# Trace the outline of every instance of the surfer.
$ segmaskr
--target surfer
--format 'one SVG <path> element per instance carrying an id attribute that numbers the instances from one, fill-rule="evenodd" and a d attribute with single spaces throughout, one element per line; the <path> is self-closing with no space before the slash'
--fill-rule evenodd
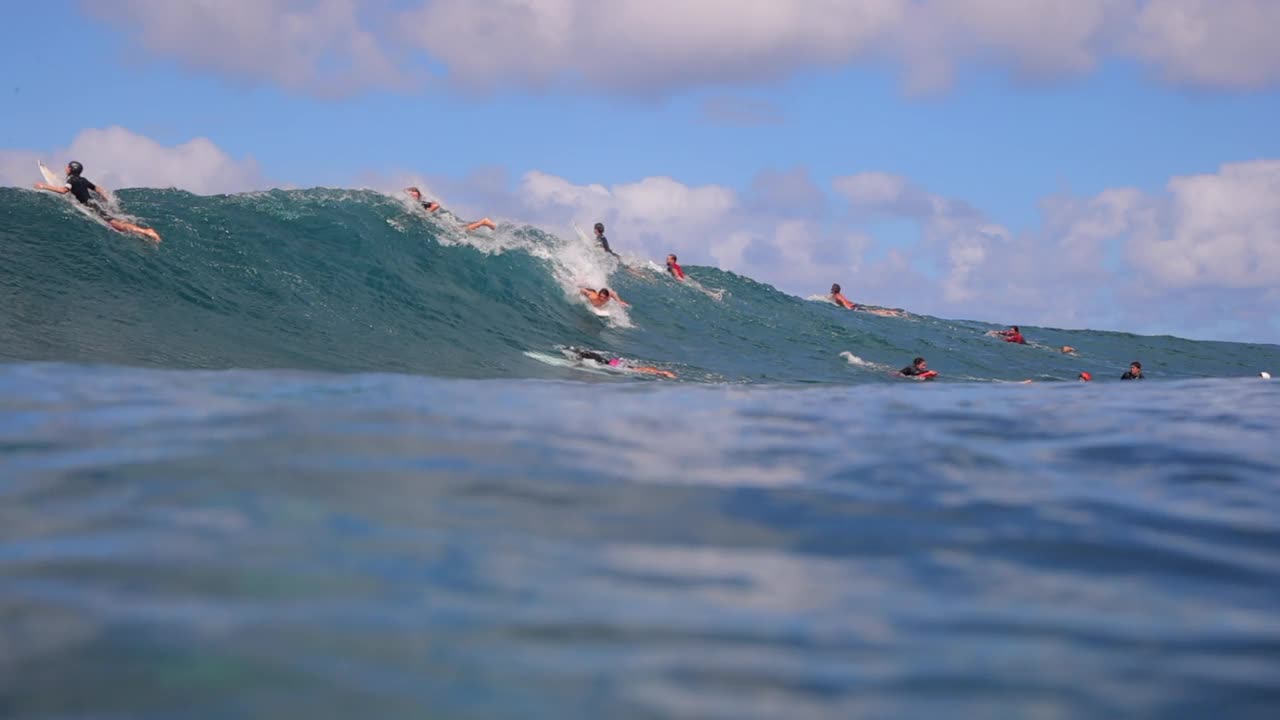
<path id="1" fill-rule="evenodd" d="M 1005 342 L 1020 344 L 1026 344 L 1025 338 L 1022 335 L 1018 326 L 1011 326 L 1010 329 L 1002 331 L 996 331 L 996 335 L 1004 339 Z"/>
<path id="2" fill-rule="evenodd" d="M 1142 367 L 1140 361 L 1133 361 L 1130 365 L 1129 370 L 1120 378 L 1123 380 L 1141 380 L 1145 379 L 1142 371 Z"/>
<path id="3" fill-rule="evenodd" d="M 416 187 L 408 187 L 405 191 L 417 201 L 421 203 L 422 207 L 429 213 L 434 213 L 441 209 L 441 205 L 435 201 L 427 201 L 423 200 L 421 191 Z M 486 217 L 478 221 L 470 223 L 463 222 L 467 231 L 473 231 L 481 227 L 486 227 L 493 230 L 497 229 L 496 225 L 490 218 Z"/>
<path id="4" fill-rule="evenodd" d="M 576 355 L 578 360 L 587 360 L 618 369 L 628 371 L 661 376 L 671 379 L 677 379 L 677 375 L 671 371 L 651 366 L 643 366 L 633 365 L 625 359 L 617 357 L 610 358 L 598 352 L 576 348 L 567 348 Z"/>
<path id="5" fill-rule="evenodd" d="M 110 202 L 110 195 L 105 187 L 96 185 L 83 176 L 83 165 L 77 161 L 71 161 L 66 167 L 66 184 L 59 186 L 43 182 L 37 182 L 34 188 L 64 194 L 70 192 L 79 202 L 114 229 L 120 232 L 129 232 L 144 236 L 156 243 L 160 243 L 160 237 L 156 230 L 114 218 L 108 213 L 91 193 L 95 193 L 104 200 Z"/>
<path id="6" fill-rule="evenodd" d="M 598 291 L 590 288 L 582 288 L 581 292 L 595 308 L 601 308 L 611 300 L 613 300 L 623 306 L 630 306 L 620 296 L 606 288 L 602 288 Z"/>
<path id="7" fill-rule="evenodd" d="M 1079 372 L 1078 380 L 1082 382 L 1089 382 L 1093 379 L 1090 373 L 1086 371 Z"/>
<path id="8" fill-rule="evenodd" d="M 594 230 L 597 242 L 604 251 L 620 259 L 618 254 L 611 250 L 609 243 L 604 233 L 605 229 L 603 223 L 597 222 L 594 226 Z"/>
<path id="9" fill-rule="evenodd" d="M 830 295 L 831 300 L 838 305 L 850 310 L 854 310 L 857 306 L 846 298 L 842 293 L 840 284 L 833 284 L 831 288 Z"/>
<path id="10" fill-rule="evenodd" d="M 1066 345 L 1062 345 L 1060 351 L 1064 354 L 1075 354 L 1076 351 L 1074 347 Z"/>
<path id="11" fill-rule="evenodd" d="M 669 273 L 678 280 L 684 281 L 685 275 L 677 260 L 677 256 L 674 254 L 669 254 L 666 259 L 666 268 Z"/>
<path id="12" fill-rule="evenodd" d="M 912 365 L 905 367 L 898 373 L 905 377 L 909 377 L 921 379 L 930 379 L 936 376 L 937 372 L 928 369 L 926 359 L 922 357 L 917 357 L 912 360 Z"/>

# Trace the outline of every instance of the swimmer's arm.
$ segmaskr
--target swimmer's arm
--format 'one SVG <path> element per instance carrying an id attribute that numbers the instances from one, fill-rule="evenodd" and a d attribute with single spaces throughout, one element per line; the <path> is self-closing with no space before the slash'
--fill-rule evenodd
<path id="1" fill-rule="evenodd" d="M 625 301 L 615 292 L 613 294 L 613 299 L 617 301 L 620 304 L 625 307 L 629 307 L 631 305 Z"/>
<path id="2" fill-rule="evenodd" d="M 61 194 L 65 194 L 71 191 L 70 189 L 64 186 L 56 186 L 48 184 L 44 182 L 38 182 L 34 184 L 34 189 L 44 190 Z"/>

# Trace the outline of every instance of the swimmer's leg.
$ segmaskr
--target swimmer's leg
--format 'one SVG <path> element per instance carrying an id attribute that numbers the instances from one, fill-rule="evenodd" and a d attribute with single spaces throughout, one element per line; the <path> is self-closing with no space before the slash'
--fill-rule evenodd
<path id="1" fill-rule="evenodd" d="M 496 231 L 496 224 L 487 217 L 472 223 L 466 226 L 466 231 L 473 231 L 481 227 L 487 227 Z"/>
<path id="2" fill-rule="evenodd" d="M 159 234 L 153 229 L 115 219 L 107 219 L 108 224 L 114 229 L 121 232 L 129 232 L 144 236 L 156 243 L 161 241 Z"/>

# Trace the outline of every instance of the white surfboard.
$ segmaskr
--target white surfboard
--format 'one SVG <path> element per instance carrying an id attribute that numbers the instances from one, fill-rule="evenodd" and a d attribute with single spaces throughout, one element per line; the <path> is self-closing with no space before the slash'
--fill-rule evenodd
<path id="1" fill-rule="evenodd" d="M 62 186 L 65 182 L 64 178 L 60 178 L 43 163 L 43 161 L 39 161 L 38 163 L 40 171 L 44 178 L 46 183 L 58 187 Z"/>

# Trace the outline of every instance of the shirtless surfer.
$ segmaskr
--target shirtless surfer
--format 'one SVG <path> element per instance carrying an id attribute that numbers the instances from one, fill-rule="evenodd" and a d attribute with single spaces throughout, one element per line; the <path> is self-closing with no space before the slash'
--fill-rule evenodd
<path id="1" fill-rule="evenodd" d="M 580 292 L 585 296 L 592 305 L 597 308 L 602 308 L 611 300 L 615 301 L 624 307 L 629 306 L 620 296 L 606 288 L 602 288 L 598 291 L 590 288 L 582 288 Z"/>
<path id="2" fill-rule="evenodd" d="M 429 213 L 434 213 L 441 209 L 441 205 L 435 201 L 424 201 L 420 190 L 416 187 L 405 188 L 405 192 L 422 204 L 423 208 Z M 481 227 L 486 227 L 495 231 L 498 226 L 490 219 L 486 217 L 478 221 L 464 225 L 467 231 L 473 231 Z"/>
<path id="3" fill-rule="evenodd" d="M 71 161 L 66 167 L 66 183 L 61 186 L 40 182 L 35 183 L 34 188 L 62 194 L 71 193 L 83 205 L 117 231 L 134 233 L 147 238 L 157 244 L 161 239 L 156 230 L 113 218 L 91 193 L 95 193 L 102 199 L 109 202 L 110 196 L 106 188 L 100 185 L 96 185 L 82 175 L 83 165 L 76 161 Z"/>
<path id="4" fill-rule="evenodd" d="M 831 300 L 838 305 L 850 310 L 854 310 L 857 306 L 846 298 L 841 291 L 841 286 L 838 284 L 833 284 L 831 288 L 830 295 Z"/>

